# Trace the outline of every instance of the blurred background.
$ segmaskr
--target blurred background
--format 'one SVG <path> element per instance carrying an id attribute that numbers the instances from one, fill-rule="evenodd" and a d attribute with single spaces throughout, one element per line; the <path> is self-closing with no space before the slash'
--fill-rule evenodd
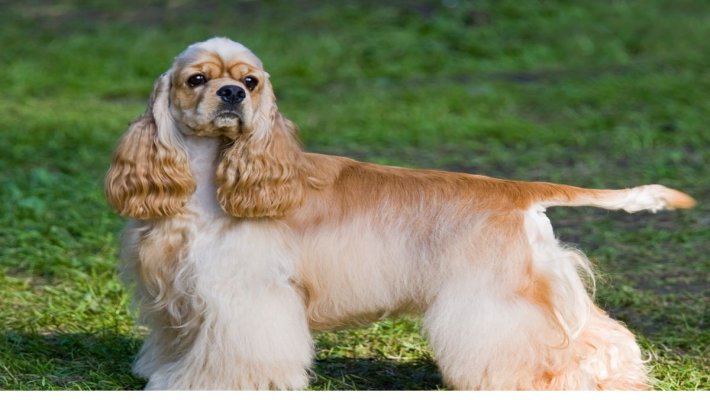
<path id="1" fill-rule="evenodd" d="M 552 1 L 469 1 L 443 0 L 322 2 L 314 1 L 0 1 L 0 65 L 4 80 L 0 90 L 0 389 L 140 389 L 144 382 L 130 374 L 130 364 L 144 336 L 129 307 L 129 295 L 115 274 L 118 237 L 123 221 L 106 206 L 101 186 L 114 146 L 130 121 L 143 112 L 153 82 L 188 44 L 215 36 L 227 36 L 246 45 L 262 59 L 275 87 L 281 111 L 299 126 L 305 149 L 394 165 L 455 170 L 521 180 L 543 180 L 592 187 L 624 187 L 657 182 L 686 191 L 700 201 L 697 208 L 689 212 L 629 215 L 596 210 L 552 210 L 548 213 L 561 239 L 587 252 L 599 271 L 597 301 L 639 336 L 660 389 L 708 389 L 710 342 L 707 305 L 710 298 L 710 265 L 706 257 L 710 234 L 710 72 L 710 2 L 700 0 Z M 435 389 L 444 387 L 414 316 L 359 329 L 320 335 L 312 389 Z"/>

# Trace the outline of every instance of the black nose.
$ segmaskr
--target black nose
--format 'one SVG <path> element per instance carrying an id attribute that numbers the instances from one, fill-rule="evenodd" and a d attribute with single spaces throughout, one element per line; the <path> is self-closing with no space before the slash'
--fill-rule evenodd
<path id="1" fill-rule="evenodd" d="M 238 104 L 242 102 L 246 96 L 245 90 L 238 86 L 234 85 L 227 85 L 220 88 L 215 94 L 220 97 L 222 101 L 228 104 Z"/>

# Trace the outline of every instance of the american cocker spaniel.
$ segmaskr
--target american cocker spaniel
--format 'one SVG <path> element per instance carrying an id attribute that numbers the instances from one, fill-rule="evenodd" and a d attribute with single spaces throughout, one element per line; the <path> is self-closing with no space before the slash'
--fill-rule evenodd
<path id="1" fill-rule="evenodd" d="M 517 182 L 476 175 L 375 165 L 335 156 L 302 152 L 295 125 L 278 112 L 270 80 L 259 59 L 245 46 L 222 37 L 190 45 L 156 82 L 146 113 L 133 123 L 120 140 L 105 181 L 108 201 L 120 214 L 130 218 L 122 239 L 121 269 L 136 285 L 136 302 L 150 331 L 133 370 L 148 379 L 147 389 L 299 389 L 307 386 L 314 350 L 311 332 L 363 323 L 399 313 L 421 313 L 425 332 L 446 385 L 458 389 L 647 389 L 647 371 L 633 333 L 595 306 L 589 292 L 591 265 L 584 255 L 557 242 L 544 209 L 554 206 L 591 206 L 630 212 L 693 207 L 692 197 L 657 184 L 619 190 L 595 190 L 542 182 Z"/>

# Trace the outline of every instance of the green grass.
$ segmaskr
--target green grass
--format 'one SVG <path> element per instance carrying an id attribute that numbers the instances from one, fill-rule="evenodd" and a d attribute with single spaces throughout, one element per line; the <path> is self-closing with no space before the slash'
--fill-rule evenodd
<path id="1" fill-rule="evenodd" d="M 27 1 L 4 5 L 0 34 L 3 86 L 0 106 L 0 389 L 140 389 L 144 382 L 130 374 L 130 364 L 146 333 L 135 324 L 128 295 L 114 273 L 121 220 L 108 209 L 102 194 L 102 179 L 118 136 L 143 109 L 154 79 L 169 66 L 173 57 L 188 44 L 215 35 L 228 36 L 251 47 L 266 64 L 279 97 L 281 110 L 299 125 L 306 148 L 389 164 L 450 169 L 524 180 L 547 180 L 593 187 L 620 187 L 656 182 L 683 189 L 701 201 L 697 209 L 676 213 L 626 215 L 587 209 L 556 209 L 548 212 L 561 238 L 583 249 L 599 267 L 598 302 L 633 330 L 649 355 L 657 390 L 710 390 L 710 326 L 709 322 L 710 278 L 706 244 L 710 243 L 710 40 L 710 3 L 700 0 L 656 1 L 491 1 L 469 2 L 395 1 L 386 7 L 372 0 L 349 6 L 325 6 L 313 1 L 228 2 L 183 0 L 175 2 Z M 444 387 L 414 318 L 380 322 L 367 328 L 320 335 L 312 389 L 435 389 Z"/>

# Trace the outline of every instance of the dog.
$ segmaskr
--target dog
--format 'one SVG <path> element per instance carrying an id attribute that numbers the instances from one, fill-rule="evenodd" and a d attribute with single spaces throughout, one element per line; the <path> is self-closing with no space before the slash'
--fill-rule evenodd
<path id="1" fill-rule="evenodd" d="M 122 136 L 105 179 L 108 203 L 129 220 L 122 236 L 121 270 L 135 286 L 135 301 L 150 332 L 135 363 L 134 372 L 148 379 L 147 389 L 304 389 L 307 385 L 314 352 L 312 332 L 361 324 L 407 312 L 421 315 L 426 336 L 445 383 L 453 389 L 648 389 L 648 372 L 633 334 L 592 303 L 592 265 L 582 253 L 558 243 L 544 209 L 555 206 L 590 206 L 632 212 L 693 207 L 695 201 L 684 193 L 655 184 L 619 190 L 596 190 L 543 182 L 519 182 L 468 174 L 375 165 L 346 158 L 303 152 L 294 125 L 278 111 L 272 85 L 260 59 L 244 46 L 223 37 L 189 45 L 155 84 L 146 112 Z"/>

